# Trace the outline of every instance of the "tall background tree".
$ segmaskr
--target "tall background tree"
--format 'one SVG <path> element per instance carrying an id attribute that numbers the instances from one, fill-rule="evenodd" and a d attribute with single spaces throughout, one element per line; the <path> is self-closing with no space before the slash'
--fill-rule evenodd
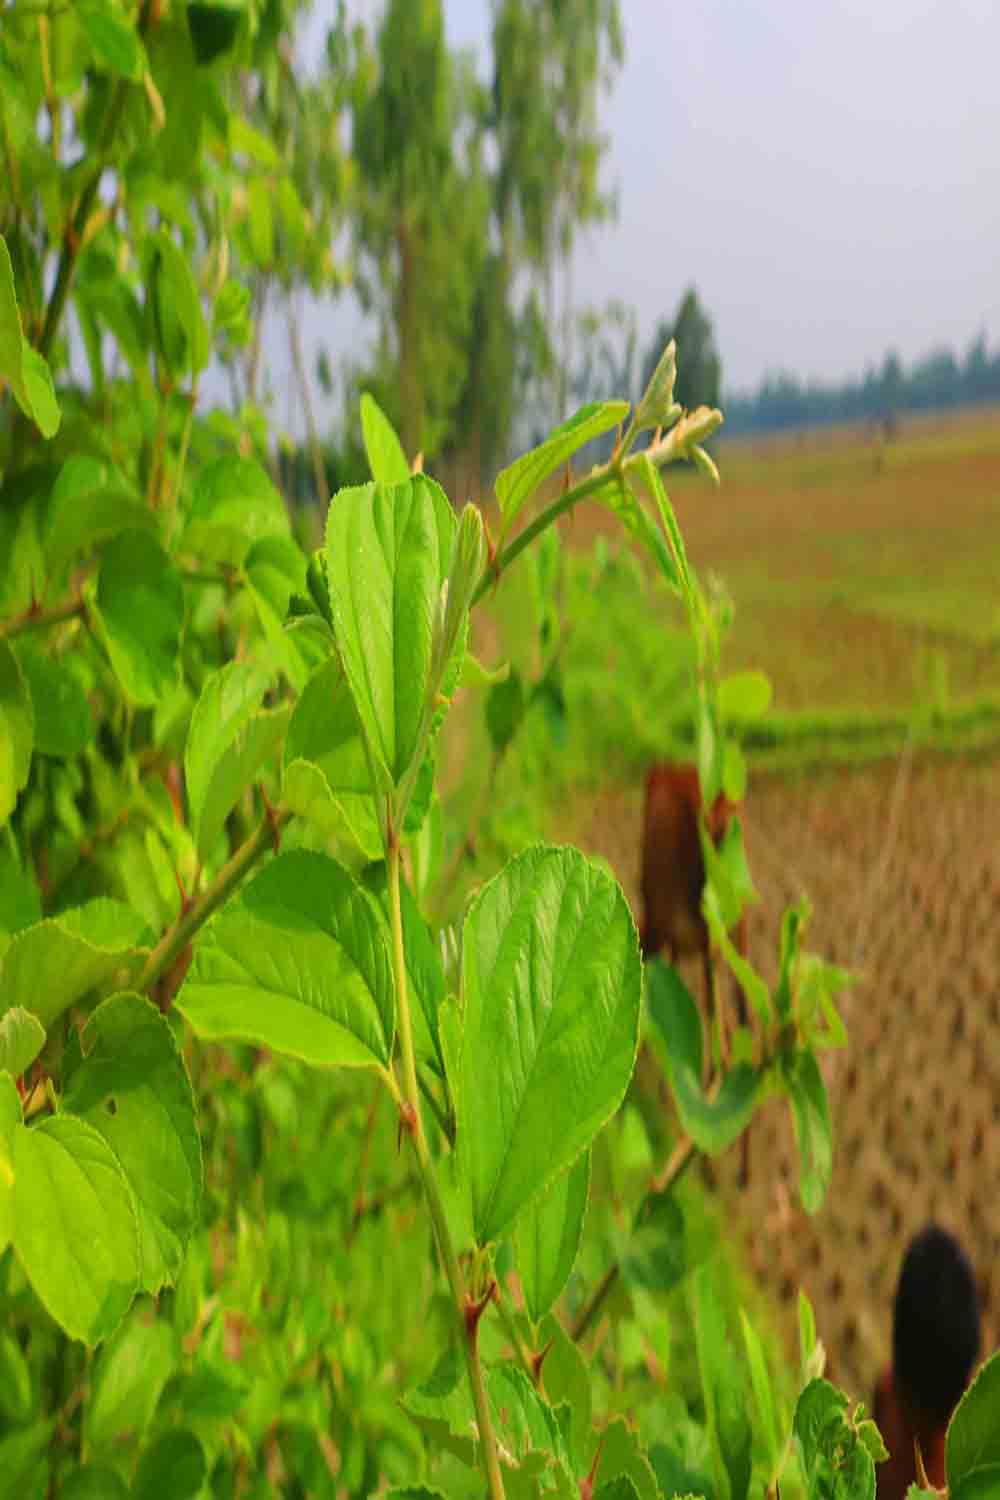
<path id="1" fill-rule="evenodd" d="M 676 340 L 678 373 L 674 396 L 684 408 L 692 410 L 701 404 L 716 408 L 720 403 L 721 365 L 711 321 L 699 300 L 695 288 L 691 287 L 685 292 L 673 321 L 660 322 L 644 359 L 642 381 L 645 387 L 667 342 L 672 338 Z"/>

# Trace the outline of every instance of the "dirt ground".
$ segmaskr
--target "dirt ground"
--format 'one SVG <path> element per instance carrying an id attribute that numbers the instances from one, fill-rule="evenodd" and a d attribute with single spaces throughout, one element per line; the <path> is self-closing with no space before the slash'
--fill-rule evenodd
<path id="1" fill-rule="evenodd" d="M 735 1230 L 745 1241 L 750 1269 L 774 1299 L 791 1354 L 796 1347 L 796 1290 L 802 1285 L 815 1305 L 818 1330 L 829 1352 L 828 1374 L 859 1399 L 867 1399 L 889 1348 L 892 1294 L 908 1238 L 932 1216 L 962 1237 L 977 1270 L 985 1309 L 985 1353 L 1000 1343 L 1000 762 L 929 759 L 793 778 L 759 777 L 751 785 L 746 817 L 747 844 L 760 900 L 751 917 L 751 954 L 764 973 L 774 978 L 780 915 L 785 904 L 806 893 L 815 908 L 806 946 L 857 972 L 858 982 L 842 1003 L 850 1034 L 848 1051 L 827 1055 L 826 1068 L 835 1135 L 834 1177 L 825 1205 L 813 1220 L 798 1205 L 796 1158 L 787 1104 L 771 1100 L 753 1125 L 751 1186 L 738 1189 L 736 1147 L 717 1164 L 718 1186 Z M 609 859 L 638 912 L 640 790 L 604 794 L 558 833 Z"/>

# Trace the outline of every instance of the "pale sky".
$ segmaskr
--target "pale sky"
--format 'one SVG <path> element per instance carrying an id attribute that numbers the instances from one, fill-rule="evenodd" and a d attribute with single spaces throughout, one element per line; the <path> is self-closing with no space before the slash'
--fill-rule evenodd
<path id="1" fill-rule="evenodd" d="M 609 144 L 603 182 L 618 189 L 618 221 L 580 236 L 574 270 L 576 300 L 583 307 L 621 298 L 638 312 L 641 345 L 648 343 L 659 316 L 673 312 L 685 287 L 693 281 L 714 322 L 727 391 L 746 390 L 775 369 L 833 381 L 862 371 L 893 346 L 907 363 L 943 343 L 961 352 L 983 328 L 994 348 L 1000 335 L 1000 0 L 690 0 L 622 0 L 626 37 L 625 63 L 601 112 Z M 485 66 L 490 0 L 444 0 L 449 37 L 454 44 L 475 46 Z M 345 306 L 310 319 L 313 342 L 327 341 L 335 364 L 345 339 L 355 347 L 360 333 L 357 313 Z M 318 0 L 298 48 L 303 62 L 321 41 L 334 0 Z M 377 0 L 355 0 L 351 9 L 371 17 L 382 9 Z"/>

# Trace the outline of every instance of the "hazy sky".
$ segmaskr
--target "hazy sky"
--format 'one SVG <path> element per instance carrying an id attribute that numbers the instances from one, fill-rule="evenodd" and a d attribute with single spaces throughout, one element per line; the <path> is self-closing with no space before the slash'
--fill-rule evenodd
<path id="1" fill-rule="evenodd" d="M 618 221 L 580 237 L 574 272 L 577 302 L 598 306 L 619 297 L 637 308 L 643 344 L 693 280 L 714 321 L 727 390 L 747 389 L 771 369 L 833 380 L 860 371 L 894 346 L 907 362 L 943 342 L 962 351 L 983 327 L 992 347 L 1000 342 L 1000 9 L 999 0 L 690 0 L 623 0 L 627 58 L 601 113 L 610 144 L 603 179 L 618 192 Z M 486 56 L 490 0 L 444 0 L 449 38 Z M 345 333 L 356 343 L 358 319 L 346 308 L 316 320 L 314 334 L 329 337 L 334 356 Z M 298 48 L 304 62 L 323 34 L 333 0 L 319 0 Z M 382 10 L 376 0 L 356 0 L 351 9 L 371 17 Z"/>

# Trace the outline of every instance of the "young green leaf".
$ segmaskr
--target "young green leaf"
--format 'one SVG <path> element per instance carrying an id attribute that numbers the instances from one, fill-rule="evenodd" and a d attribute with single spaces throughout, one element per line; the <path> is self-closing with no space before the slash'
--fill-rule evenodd
<path id="1" fill-rule="evenodd" d="M 0 1019 L 0 1071 L 5 1071 L 14 1079 L 21 1077 L 34 1061 L 41 1051 L 46 1039 L 45 1031 L 36 1017 L 20 1006 L 10 1006 Z"/>
<path id="2" fill-rule="evenodd" d="M 800 1163 L 800 1193 L 804 1209 L 811 1214 L 819 1210 L 829 1185 L 832 1169 L 832 1131 L 825 1085 L 814 1055 L 810 1051 L 799 1050 L 783 1061 L 780 1077 L 791 1101 Z"/>
<path id="3" fill-rule="evenodd" d="M 402 484 L 390 486 L 375 483 L 338 492 L 329 508 L 326 542 L 327 576 L 335 639 L 372 759 L 386 786 L 399 786 L 423 756 L 438 693 L 447 697 L 457 678 L 465 648 L 462 628 L 444 662 L 440 660 L 448 609 L 442 602 L 452 563 L 457 529 L 453 511 L 441 488 L 421 474 Z"/>
<path id="4" fill-rule="evenodd" d="M 521 674 L 513 667 L 506 679 L 493 685 L 486 699 L 485 710 L 486 723 L 492 747 L 495 753 L 502 753 L 512 741 L 523 719 L 526 707 L 525 696 Z"/>
<path id="5" fill-rule="evenodd" d="M 229 813 L 279 746 L 289 721 L 290 708 L 263 711 L 259 708 L 269 684 L 269 675 L 250 663 L 230 663 L 208 678 L 191 718 L 185 755 L 185 771 L 192 825 L 200 860 L 207 860 L 215 846 Z"/>
<path id="6" fill-rule="evenodd" d="M 531 1320 L 537 1324 L 552 1307 L 563 1290 L 572 1271 L 581 1242 L 589 1192 L 590 1172 L 590 1154 L 586 1152 L 542 1194 L 534 1199 L 517 1222 L 515 1233 L 516 1260 L 526 1307 Z"/>
<path id="7" fill-rule="evenodd" d="M 34 720 L 31 696 L 15 654 L 7 642 L 0 639 L 0 825 L 6 822 L 15 806 L 20 792 L 27 782 L 31 763 L 34 729 Z"/>
<path id="8" fill-rule="evenodd" d="M 331 836 L 344 838 L 345 834 L 369 861 L 379 859 L 384 849 L 358 713 L 338 659 L 332 657 L 314 673 L 301 693 L 290 720 L 284 748 L 283 797 L 289 807 Z"/>
<path id="9" fill-rule="evenodd" d="M 191 1086 L 172 1031 L 156 1007 L 136 993 L 120 993 L 103 1002 L 90 1018 L 82 1036 L 84 1059 L 69 1076 L 63 1100 L 64 1110 L 89 1122 L 113 1149 L 134 1195 L 140 1235 L 142 1290 L 154 1293 L 177 1278 L 187 1243 L 198 1222 L 202 1187 L 201 1149 Z"/>
<path id="10" fill-rule="evenodd" d="M 140 705 L 153 705 L 175 684 L 184 616 L 184 597 L 181 579 L 167 554 L 152 536 L 140 530 L 125 531 L 104 550 L 96 592 L 96 612 L 116 675 L 130 699 Z"/>
<path id="11" fill-rule="evenodd" d="M 946 1479 L 951 1500 L 987 1500 L 988 1496 L 997 1493 L 1000 1478 L 1000 1355 L 994 1354 L 982 1367 L 959 1403 L 948 1427 L 945 1452 Z"/>
<path id="12" fill-rule="evenodd" d="M 646 965 L 648 1011 L 662 1044 L 657 1050 L 668 1076 L 682 1125 L 698 1148 L 712 1155 L 726 1149 L 741 1133 L 752 1118 L 761 1086 L 760 1074 L 748 1063 L 735 1064 L 726 1071 L 717 1095 L 712 1099 L 702 1091 L 703 1051 L 702 1023 L 696 1003 L 674 966 L 658 960 Z"/>
<path id="13" fill-rule="evenodd" d="M 25 342 L 22 349 L 22 373 L 24 389 L 27 399 L 26 414 L 31 416 L 44 438 L 51 439 L 60 427 L 61 414 L 49 365 L 43 355 Z"/>
<path id="14" fill-rule="evenodd" d="M 139 1287 L 140 1256 L 138 1228 L 129 1186 L 113 1151 L 94 1129 L 81 1120 L 59 1114 L 31 1128 L 16 1126 L 14 1138 L 14 1248 L 32 1285 L 53 1317 L 69 1335 L 93 1346 L 117 1327 Z"/>
<path id="15" fill-rule="evenodd" d="M 366 392 L 361 395 L 360 403 L 361 419 L 364 444 L 373 480 L 385 484 L 404 483 L 410 476 L 410 468 L 396 432 L 374 398 Z"/>
<path id="16" fill-rule="evenodd" d="M 608 401 L 586 405 L 553 431 L 541 445 L 520 457 L 497 476 L 495 489 L 502 515 L 502 533 L 506 534 L 517 515 L 547 478 L 588 442 L 619 425 L 628 413 L 628 402 Z"/>
<path id="17" fill-rule="evenodd" d="M 681 408 L 674 400 L 674 390 L 677 368 L 675 339 L 670 339 L 656 365 L 636 410 L 635 419 L 637 432 L 656 427 L 669 428 L 681 414 Z"/>
<path id="18" fill-rule="evenodd" d="M 152 236 L 149 263 L 149 293 L 158 352 L 169 372 L 177 380 L 186 375 L 198 376 L 207 362 L 210 349 L 208 331 L 197 285 L 189 262 L 166 228 L 162 227 Z"/>
<path id="19" fill-rule="evenodd" d="M 620 1104 L 632 1072 L 637 1048 L 641 977 L 636 931 L 619 885 L 575 850 L 537 847 L 514 859 L 476 898 L 465 921 L 462 953 L 463 1031 L 460 1073 L 456 1090 L 459 1152 L 463 1176 L 470 1188 L 476 1237 L 481 1244 L 498 1239 L 539 1192 L 574 1161 Z"/>
<path id="20" fill-rule="evenodd" d="M 391 969 L 382 920 L 369 895 L 335 861 L 324 855 L 299 850 L 275 857 L 205 929 L 196 944 L 194 961 L 175 1004 L 198 1034 L 208 1039 L 242 1039 L 320 1066 L 386 1067 L 391 1057 L 395 1011 Z"/>

